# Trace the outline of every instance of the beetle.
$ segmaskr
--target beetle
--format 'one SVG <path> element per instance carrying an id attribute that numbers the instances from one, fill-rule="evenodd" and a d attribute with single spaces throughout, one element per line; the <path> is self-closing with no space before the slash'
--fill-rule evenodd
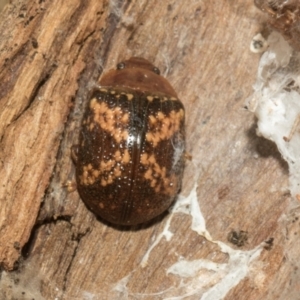
<path id="1" fill-rule="evenodd" d="M 185 118 L 184 106 L 167 80 L 159 74 L 159 69 L 145 59 L 138 57 L 133 57 L 128 60 L 118 63 L 117 68 L 109 71 L 102 76 L 98 85 L 91 91 L 83 117 L 79 137 L 79 144 L 74 147 L 74 160 L 76 172 L 77 189 L 83 201 L 94 213 L 110 223 L 122 225 L 133 225 L 147 222 L 167 210 L 173 202 L 180 189 L 184 166 L 185 136 L 184 126 Z"/>

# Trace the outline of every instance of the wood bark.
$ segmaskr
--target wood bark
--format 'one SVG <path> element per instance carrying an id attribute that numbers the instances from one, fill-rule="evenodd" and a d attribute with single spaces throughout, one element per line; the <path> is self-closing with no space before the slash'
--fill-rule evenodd
<path id="1" fill-rule="evenodd" d="M 26 1 L 18 0 L 5 7 L 0 16 L 0 202 L 0 261 L 3 268 L 1 280 L 1 292 L 5 299 L 11 297 L 44 299 L 164 299 L 177 296 L 197 300 L 221 280 L 212 281 L 213 271 L 201 269 L 196 276 L 184 278 L 165 272 L 181 258 L 191 261 L 203 259 L 220 264 L 228 265 L 228 255 L 215 243 L 191 229 L 191 216 L 182 213 L 166 214 L 151 223 L 128 229 L 113 227 L 96 218 L 84 205 L 76 191 L 69 192 L 66 185 L 74 179 L 74 168 L 70 154 L 72 145 L 76 143 L 86 96 L 104 70 L 114 68 L 116 63 L 132 56 L 141 56 L 153 62 L 173 85 L 186 108 L 187 150 L 193 157 L 186 165 L 181 195 L 186 198 L 197 183 L 197 196 L 208 231 L 214 241 L 221 241 L 236 250 L 237 246 L 228 242 L 228 233 L 245 231 L 248 239 L 239 250 L 249 251 L 260 245 L 266 240 L 275 239 L 269 250 L 264 249 L 250 265 L 245 278 L 229 289 L 224 299 L 293 299 L 298 290 L 298 253 L 299 210 L 289 211 L 288 174 L 287 166 L 272 143 L 256 136 L 254 116 L 243 108 L 246 98 L 250 96 L 256 75 L 259 56 L 249 52 L 249 44 L 253 36 L 264 28 L 265 21 L 263 15 L 250 0 L 226 1 L 112 1 L 80 0 Z M 169 220 L 173 236 L 169 241 L 166 237 L 158 240 Z M 145 265 L 145 255 L 155 241 L 159 242 L 150 253 Z"/>

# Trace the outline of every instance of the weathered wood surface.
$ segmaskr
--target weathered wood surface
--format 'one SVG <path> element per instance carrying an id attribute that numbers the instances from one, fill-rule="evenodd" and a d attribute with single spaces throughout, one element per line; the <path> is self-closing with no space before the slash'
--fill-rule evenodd
<path id="1" fill-rule="evenodd" d="M 104 70 L 113 68 L 118 61 L 133 56 L 145 57 L 157 65 L 172 84 L 186 107 L 187 150 L 192 156 L 192 161 L 187 162 L 181 195 L 187 197 L 197 182 L 197 195 L 208 230 L 214 241 L 221 241 L 236 249 L 226 238 L 231 230 L 247 230 L 249 241 L 239 250 L 250 251 L 272 236 L 275 245 L 269 250 L 262 250 L 257 258 L 251 262 L 244 278 L 228 291 L 224 299 L 292 299 L 299 291 L 298 280 L 299 243 L 297 237 L 299 231 L 298 210 L 291 212 L 286 210 L 291 200 L 288 193 L 287 168 L 273 144 L 256 136 L 254 117 L 243 108 L 245 99 L 252 94 L 259 57 L 248 50 L 252 38 L 265 24 L 263 16 L 250 0 L 226 1 L 109 1 L 84 0 L 24 1 L 18 0 L 6 6 L 0 17 L 0 179 L 0 262 L 7 271 L 19 266 L 19 273 L 2 273 L 1 293 L 6 297 L 45 299 L 156 299 L 187 295 L 184 299 L 198 299 L 217 284 L 223 276 L 213 277 L 217 271 L 200 270 L 193 278 L 183 278 L 165 271 L 182 258 L 190 261 L 202 259 L 226 265 L 229 257 L 219 246 L 191 229 L 191 216 L 180 213 L 174 214 L 170 224 L 170 231 L 174 234 L 171 240 L 162 239 L 150 253 L 147 265 L 143 264 L 146 253 L 163 231 L 170 216 L 165 216 L 152 224 L 127 230 L 107 226 L 88 211 L 76 192 L 68 193 L 65 184 L 74 178 L 74 168 L 70 156 L 70 147 L 77 141 L 79 125 L 87 92 Z"/>
<path id="2" fill-rule="evenodd" d="M 0 0 L 0 12 L 1 12 L 3 8 L 8 2 L 8 0 Z"/>

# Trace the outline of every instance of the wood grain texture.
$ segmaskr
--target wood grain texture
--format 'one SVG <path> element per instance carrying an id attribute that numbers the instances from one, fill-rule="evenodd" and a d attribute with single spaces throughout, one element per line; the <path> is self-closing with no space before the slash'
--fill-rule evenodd
<path id="1" fill-rule="evenodd" d="M 8 2 L 8 0 L 0 0 L 0 13 L 1 11 Z"/>
<path id="2" fill-rule="evenodd" d="M 297 235 L 299 231 L 298 211 L 287 211 L 289 202 L 287 166 L 272 143 L 256 136 L 254 117 L 243 108 L 245 99 L 251 95 L 259 58 L 248 50 L 253 36 L 263 28 L 264 17 L 251 1 L 170 1 L 109 1 L 84 0 L 20 1 L 7 5 L 0 16 L 0 141 L 0 179 L 0 261 L 5 270 L 12 270 L 19 261 L 20 271 L 9 275 L 27 284 L 14 286 L 14 296 L 20 296 L 23 289 L 28 294 L 47 299 L 159 299 L 185 295 L 185 299 L 198 299 L 221 280 L 211 281 L 214 271 L 200 270 L 196 277 L 183 279 L 165 271 L 182 257 L 188 260 L 205 259 L 214 263 L 228 264 L 228 256 L 219 246 L 191 229 L 191 217 L 181 213 L 174 214 L 169 228 L 174 235 L 169 242 L 163 237 L 151 252 L 146 266 L 141 264 L 146 253 L 163 231 L 171 215 L 164 215 L 150 224 L 128 229 L 113 227 L 97 219 L 84 205 L 76 192 L 67 192 L 66 183 L 74 178 L 74 168 L 70 155 L 71 146 L 76 143 L 86 95 L 104 69 L 114 68 L 117 62 L 132 56 L 142 56 L 154 63 L 172 84 L 186 108 L 187 149 L 193 158 L 186 165 L 181 195 L 186 197 L 197 182 L 197 195 L 207 228 L 214 240 L 221 241 L 236 249 L 226 238 L 231 230 L 243 230 L 248 232 L 248 241 L 240 250 L 249 251 L 272 237 L 275 245 L 269 250 L 262 250 L 259 256 L 250 266 L 245 278 L 227 292 L 225 299 L 288 299 L 297 292 L 298 272 L 295 268 L 299 260 Z"/>

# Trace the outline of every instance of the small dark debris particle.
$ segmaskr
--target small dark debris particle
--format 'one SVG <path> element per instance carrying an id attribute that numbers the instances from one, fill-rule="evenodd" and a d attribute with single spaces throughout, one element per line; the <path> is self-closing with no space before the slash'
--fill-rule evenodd
<path id="1" fill-rule="evenodd" d="M 25 295 L 25 292 L 23 290 L 22 295 Z"/>
<path id="2" fill-rule="evenodd" d="M 34 18 L 34 16 L 30 16 L 26 22 L 25 21 L 25 26 L 27 26 Z"/>
<path id="3" fill-rule="evenodd" d="M 195 15 L 197 16 L 201 13 L 202 9 L 203 8 L 199 7 L 195 10 Z"/>
<path id="4" fill-rule="evenodd" d="M 264 41 L 256 40 L 254 42 L 253 40 L 253 45 L 254 49 L 259 49 L 263 48 L 264 45 L 263 42 Z"/>
<path id="5" fill-rule="evenodd" d="M 265 244 L 264 249 L 269 250 L 271 250 L 272 246 L 273 246 L 274 238 L 272 237 L 267 240 L 265 242 L 266 246 Z"/>
<path id="6" fill-rule="evenodd" d="M 20 243 L 18 242 L 14 242 L 14 247 L 16 250 L 20 250 L 21 246 L 20 248 Z"/>
<path id="7" fill-rule="evenodd" d="M 248 232 L 243 230 L 239 231 L 231 230 L 233 231 L 230 231 L 227 237 L 228 241 L 233 244 L 239 247 L 240 247 L 244 246 L 248 239 Z"/>
<path id="8" fill-rule="evenodd" d="M 38 43 L 36 39 L 34 38 L 32 38 L 32 44 L 33 48 L 36 48 L 34 49 L 38 48 Z"/>
<path id="9" fill-rule="evenodd" d="M 19 261 L 16 261 L 14 264 L 13 269 L 15 270 L 19 268 Z"/>
<path id="10" fill-rule="evenodd" d="M 226 185 L 222 186 L 221 188 L 219 188 L 217 192 L 218 192 L 218 198 L 219 200 L 223 200 L 230 192 L 230 188 Z"/>
<path id="11" fill-rule="evenodd" d="M 170 3 L 167 7 L 168 12 L 169 11 L 172 11 L 173 8 L 171 4 Z"/>
<path id="12" fill-rule="evenodd" d="M 203 126 L 204 125 L 208 123 L 211 117 L 209 115 L 207 118 L 202 121 Z"/>

